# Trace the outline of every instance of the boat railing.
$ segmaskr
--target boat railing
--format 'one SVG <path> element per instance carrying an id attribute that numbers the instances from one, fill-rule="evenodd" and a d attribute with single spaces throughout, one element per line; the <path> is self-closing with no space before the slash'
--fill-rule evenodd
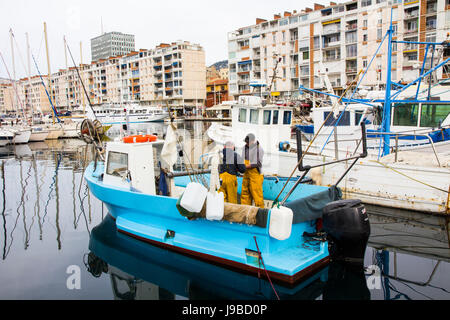
<path id="1" fill-rule="evenodd" d="M 364 122 L 361 122 L 361 135 L 362 149 L 362 153 L 342 159 L 339 159 L 315 165 L 307 165 L 303 166 L 302 143 L 302 139 L 300 129 L 296 127 L 296 140 L 298 148 L 297 155 L 298 160 L 297 167 L 299 171 L 304 173 L 302 175 L 287 193 L 283 199 L 280 203 L 282 205 L 285 203 L 295 189 L 304 179 L 311 169 L 319 167 L 323 167 L 341 162 L 352 160 L 353 161 L 347 168 L 341 176 L 334 185 L 336 188 L 343 179 L 360 158 L 364 158 L 368 156 L 367 149 L 367 142 L 366 127 Z"/>
<path id="2" fill-rule="evenodd" d="M 395 138 L 395 146 L 391 147 L 394 153 L 395 151 L 394 162 L 398 162 L 398 153 L 403 150 L 399 150 L 399 138 L 402 137 L 411 136 L 418 137 L 422 137 L 426 138 L 429 142 L 434 154 L 439 167 L 441 167 L 441 163 L 440 163 L 438 155 L 436 151 L 434 143 L 431 137 L 426 133 L 402 132 L 404 133 L 386 132 L 372 132 L 373 136 L 367 139 L 377 139 L 381 138 L 377 135 L 389 135 Z M 337 142 L 350 142 L 354 141 L 356 144 L 356 148 L 352 155 L 355 155 L 359 147 L 361 140 L 359 139 L 342 139 Z M 335 140 L 330 140 L 325 144 L 335 143 Z"/>

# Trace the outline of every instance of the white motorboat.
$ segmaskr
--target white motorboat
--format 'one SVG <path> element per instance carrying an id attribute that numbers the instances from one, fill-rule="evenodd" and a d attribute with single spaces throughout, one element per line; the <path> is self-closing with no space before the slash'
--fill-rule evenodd
<path id="1" fill-rule="evenodd" d="M 0 129 L 0 146 L 4 146 L 8 144 L 12 143 L 13 137 L 14 139 L 15 134 L 14 132 L 6 129 Z"/>
<path id="2" fill-rule="evenodd" d="M 393 164 L 390 157 L 379 157 L 374 148 L 367 158 L 358 160 L 354 167 L 340 184 L 345 197 L 351 198 L 356 196 L 365 202 L 370 204 L 435 213 L 444 213 L 449 211 L 448 195 L 450 176 L 450 164 L 433 162 L 415 164 L 399 162 Z M 291 138 L 291 122 L 292 108 L 268 104 L 263 106 L 261 99 L 257 97 L 240 97 L 237 104 L 232 106 L 232 119 L 231 126 L 227 126 L 213 123 L 207 131 L 208 137 L 221 146 L 228 140 L 235 142 L 238 153 L 243 146 L 245 136 L 249 133 L 253 133 L 265 151 L 262 172 L 267 175 L 290 176 L 298 161 L 296 141 Z M 351 163 L 341 162 L 326 167 L 317 174 L 320 178 L 317 183 L 326 186 L 334 184 Z M 303 160 L 304 165 L 315 166 L 335 158 L 334 146 L 332 142 L 322 154 L 317 153 L 322 144 L 318 144 L 315 149 L 309 149 Z M 358 133 L 361 138 L 361 130 L 357 133 L 353 132 L 353 146 L 342 150 L 350 155 L 356 151 L 354 139 Z M 302 175 L 298 168 L 294 172 L 294 176 Z M 345 132 L 338 126 L 338 135 Z M 302 148 L 304 152 L 308 142 L 304 142 Z M 354 121 L 354 116 L 348 120 Z"/>
<path id="3" fill-rule="evenodd" d="M 15 135 L 11 142 L 11 144 L 17 144 L 28 143 L 31 135 L 31 129 L 29 128 L 24 127 L 20 126 L 12 126 L 14 127 L 9 127 L 8 130 L 13 132 Z"/>

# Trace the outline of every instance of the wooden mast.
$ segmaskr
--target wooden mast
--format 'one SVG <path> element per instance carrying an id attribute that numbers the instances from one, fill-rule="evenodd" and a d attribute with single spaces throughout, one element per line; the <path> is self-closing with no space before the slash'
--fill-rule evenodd
<path id="1" fill-rule="evenodd" d="M 25 33 L 26 37 L 27 47 L 27 53 L 28 73 L 28 79 L 29 89 L 28 94 L 31 111 L 31 124 L 34 125 L 34 111 L 33 104 L 31 98 L 32 87 L 31 82 L 31 74 L 30 55 L 30 51 L 29 38 L 28 33 Z"/>
<path id="2" fill-rule="evenodd" d="M 51 74 L 50 61 L 49 57 L 48 46 L 47 31 L 46 22 L 44 22 L 44 28 L 45 42 L 46 52 L 48 71 L 48 81 L 49 93 L 50 105 L 52 105 L 52 97 L 51 78 Z M 57 110 L 52 110 L 52 119 L 54 125 L 55 123 L 55 111 Z M 50 106 L 51 108 L 53 107 L 51 106 Z"/>
<path id="3" fill-rule="evenodd" d="M 82 92 L 81 83 L 82 79 L 80 79 L 80 88 L 79 88 L 81 96 L 82 96 L 83 110 L 83 115 L 85 115 L 85 96 Z M 82 58 L 82 43 L 80 40 L 80 71 L 82 68 L 82 63 L 83 65 Z"/>

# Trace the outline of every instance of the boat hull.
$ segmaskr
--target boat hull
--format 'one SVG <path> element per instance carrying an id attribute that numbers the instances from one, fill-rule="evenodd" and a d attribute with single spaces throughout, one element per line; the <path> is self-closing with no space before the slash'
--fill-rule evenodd
<path id="1" fill-rule="evenodd" d="M 49 134 L 49 132 L 47 131 L 40 131 L 36 132 L 32 132 L 30 137 L 29 142 L 35 142 L 44 141 L 47 137 Z"/>
<path id="2" fill-rule="evenodd" d="M 224 221 L 210 221 L 202 218 L 190 220 L 180 215 L 176 207 L 177 198 L 148 195 L 118 187 L 106 186 L 93 175 L 93 167 L 92 163 L 85 171 L 85 178 L 92 193 L 105 204 L 111 216 L 115 219 L 118 231 L 143 241 L 203 260 L 240 270 L 247 273 L 258 274 L 264 271 L 258 257 L 260 251 L 267 272 L 274 281 L 293 284 L 321 268 L 329 262 L 327 242 L 309 244 L 304 241 L 303 232 L 315 232 L 315 225 L 310 221 L 293 224 L 291 235 L 288 239 L 282 241 L 269 237 L 269 227 L 261 227 Z"/>
<path id="3" fill-rule="evenodd" d="M 2 146 L 2 147 L 8 144 L 12 143 L 13 137 L 14 139 L 14 134 L 9 132 L 2 132 L 4 131 L 0 132 L 0 146 Z"/>
<path id="4" fill-rule="evenodd" d="M 49 133 L 46 139 L 49 140 L 54 140 L 59 138 L 63 135 L 64 131 L 61 129 L 49 129 Z"/>
<path id="5" fill-rule="evenodd" d="M 31 135 L 31 130 L 20 130 L 22 131 L 18 131 L 12 141 L 13 144 L 19 144 L 28 143 Z"/>

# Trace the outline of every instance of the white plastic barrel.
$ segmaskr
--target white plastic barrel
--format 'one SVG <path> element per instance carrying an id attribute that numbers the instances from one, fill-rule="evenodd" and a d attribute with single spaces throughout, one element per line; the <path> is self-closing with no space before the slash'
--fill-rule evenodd
<path id="1" fill-rule="evenodd" d="M 270 217 L 269 230 L 269 235 L 274 238 L 280 240 L 284 240 L 290 237 L 292 227 L 293 217 L 293 213 L 291 209 L 286 207 L 280 206 L 279 208 L 275 207 L 271 209 Z"/>
<path id="2" fill-rule="evenodd" d="M 184 193 L 180 202 L 181 207 L 185 208 L 188 212 L 199 213 L 201 210 L 205 201 L 208 191 L 202 184 L 194 182 L 190 182 L 186 187 Z"/>
<path id="3" fill-rule="evenodd" d="M 222 220 L 224 213 L 224 194 L 221 192 L 213 191 L 215 192 L 208 192 L 206 200 L 206 218 L 209 220 Z"/>

